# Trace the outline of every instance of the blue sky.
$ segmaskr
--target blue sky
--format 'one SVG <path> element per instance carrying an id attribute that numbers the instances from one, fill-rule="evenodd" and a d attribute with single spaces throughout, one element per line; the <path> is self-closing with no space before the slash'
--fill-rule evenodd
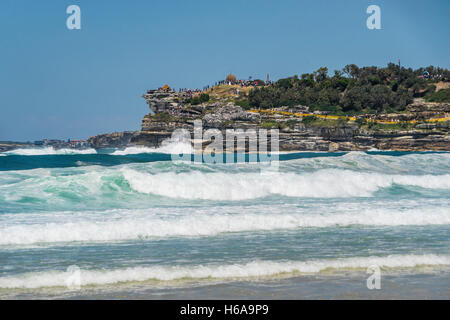
<path id="1" fill-rule="evenodd" d="M 266 78 L 267 73 L 274 79 L 313 71 L 322 66 L 327 66 L 331 72 L 348 64 L 383 66 L 400 58 L 403 65 L 414 67 L 433 65 L 449 68 L 450 1 L 355 0 L 337 1 L 316 0 L 312 1 L 216 0 L 168 1 L 47 0 L 43 1 L 1 0 L 0 8 L 0 140 L 24 141 L 45 138 L 86 138 L 92 135 L 109 132 L 139 129 L 142 116 L 150 111 L 141 96 L 145 90 L 161 86 L 166 83 L 174 87 L 201 87 L 223 78 L 232 71 L 240 78 Z M 81 30 L 67 30 L 66 25 L 66 9 L 71 3 L 81 7 Z M 366 26 L 366 9 L 371 3 L 381 7 L 381 30 L 369 30 Z"/>

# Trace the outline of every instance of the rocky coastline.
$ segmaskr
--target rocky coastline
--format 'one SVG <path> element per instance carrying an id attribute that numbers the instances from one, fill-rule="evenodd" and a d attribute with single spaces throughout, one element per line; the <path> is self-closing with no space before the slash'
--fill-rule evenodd
<path id="1" fill-rule="evenodd" d="M 192 143 L 194 136 L 194 121 L 201 120 L 203 130 L 218 129 L 225 137 L 228 130 L 269 129 L 279 129 L 279 150 L 283 152 L 320 151 L 330 152 L 343 151 L 389 150 L 396 151 L 450 151 L 450 103 L 428 103 L 418 99 L 408 107 L 406 112 L 399 114 L 377 114 L 377 121 L 385 121 L 399 125 L 373 126 L 361 125 L 361 120 L 345 121 L 327 120 L 312 122 L 305 117 L 297 116 L 308 112 L 308 106 L 281 107 L 267 112 L 258 112 L 254 110 L 245 110 L 228 97 L 239 93 L 232 86 L 228 90 L 230 94 L 218 100 L 195 104 L 188 103 L 190 96 L 185 92 L 178 92 L 168 89 L 149 90 L 143 96 L 151 111 L 142 120 L 141 130 L 100 134 L 76 143 L 56 140 L 23 143 L 15 142 L 0 142 L 0 153 L 14 149 L 48 146 L 55 148 L 93 148 L 97 149 L 112 148 L 124 148 L 134 146 L 157 148 L 172 137 L 173 132 L 178 129 L 186 129 L 190 134 Z M 237 145 L 233 150 L 228 150 L 224 140 L 223 151 L 248 151 L 248 141 L 244 150 L 239 150 Z M 200 142 L 203 148 L 211 143 L 212 139 L 205 139 Z M 425 119 L 441 119 L 438 121 L 429 121 Z M 270 147 L 270 134 L 267 142 Z M 414 125 L 406 125 L 412 121 Z"/>
<path id="2" fill-rule="evenodd" d="M 394 122 L 417 120 L 416 125 L 407 127 L 391 129 L 370 128 L 362 126 L 356 121 L 334 121 L 330 120 L 317 124 L 304 121 L 300 116 L 286 116 L 282 114 L 283 110 L 303 112 L 307 111 L 307 107 L 301 106 L 287 108 L 279 108 L 280 113 L 262 113 L 250 112 L 232 102 L 225 100 L 193 105 L 186 103 L 186 93 L 160 89 L 147 91 L 143 96 L 152 111 L 142 119 L 142 127 L 140 131 L 105 134 L 91 137 L 88 141 L 92 148 L 124 148 L 130 146 L 160 147 L 163 141 L 170 138 L 176 129 L 187 129 L 193 138 L 194 120 L 201 120 L 204 130 L 215 128 L 221 131 L 224 136 L 227 129 L 268 129 L 275 128 L 279 129 L 279 151 L 364 151 L 374 149 L 400 151 L 450 151 L 450 121 L 427 122 L 422 119 L 449 117 L 450 112 L 450 105 L 446 103 L 426 103 L 420 100 L 409 106 L 407 113 L 378 115 L 378 119 Z M 205 147 L 211 140 L 206 140 L 201 142 Z"/>

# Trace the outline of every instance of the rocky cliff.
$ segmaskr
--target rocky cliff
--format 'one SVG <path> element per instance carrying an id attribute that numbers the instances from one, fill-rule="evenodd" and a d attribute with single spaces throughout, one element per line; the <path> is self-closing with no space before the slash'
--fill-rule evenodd
<path id="1" fill-rule="evenodd" d="M 150 147 L 159 147 L 163 141 L 171 137 L 173 131 L 180 128 L 187 129 L 193 138 L 194 120 L 202 120 L 203 130 L 214 128 L 220 130 L 225 137 L 226 129 L 279 129 L 279 145 L 280 151 L 345 151 L 374 149 L 408 151 L 441 150 L 450 151 L 450 138 L 449 133 L 450 121 L 432 122 L 425 120 L 431 118 L 448 117 L 450 110 L 449 104 L 427 104 L 422 101 L 417 101 L 409 107 L 407 112 L 400 114 L 377 115 L 377 119 L 384 121 L 390 121 L 391 125 L 365 125 L 357 121 L 336 121 L 328 120 L 312 122 L 286 112 L 261 113 L 249 112 L 232 102 L 225 100 L 193 105 L 188 103 L 190 95 L 184 92 L 179 93 L 170 90 L 151 90 L 143 95 L 152 112 L 143 118 L 141 131 L 108 134 L 92 137 L 89 141 L 93 148 L 122 147 L 133 145 L 138 145 Z M 202 142 L 205 147 L 211 140 L 206 140 Z M 300 110 L 305 111 L 305 107 L 299 106 Z"/>

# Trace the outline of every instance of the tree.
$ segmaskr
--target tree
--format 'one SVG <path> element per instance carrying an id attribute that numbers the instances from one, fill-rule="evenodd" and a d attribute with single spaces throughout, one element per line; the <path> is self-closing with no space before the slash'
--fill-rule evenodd
<path id="1" fill-rule="evenodd" d="M 328 75 L 328 68 L 326 67 L 322 67 L 315 71 L 314 74 L 315 81 L 319 83 L 327 79 Z"/>
<path id="2" fill-rule="evenodd" d="M 359 74 L 359 70 L 358 66 L 354 64 L 349 64 L 351 65 L 347 65 L 343 68 L 343 72 L 349 76 L 349 77 L 353 78 L 357 78 Z"/>
<path id="3" fill-rule="evenodd" d="M 313 87 L 314 87 L 315 83 L 314 76 L 313 74 L 306 73 L 301 75 L 301 82 L 304 86 Z"/>
<path id="4" fill-rule="evenodd" d="M 427 96 L 431 99 L 431 94 L 434 90 L 433 84 L 436 79 L 424 79 L 420 77 L 424 68 L 416 69 L 401 67 L 390 62 L 387 67 L 381 68 L 373 66 L 360 68 L 353 64 L 346 65 L 342 71 L 335 71 L 333 77 L 328 77 L 328 71 L 326 67 L 320 68 L 314 72 L 302 74 L 299 80 L 297 76 L 281 79 L 273 86 L 256 88 L 251 90 L 248 97 L 249 104 L 254 107 L 269 108 L 299 104 L 322 110 L 327 110 L 336 113 L 342 111 L 350 113 L 361 112 L 367 112 L 373 110 L 380 112 L 387 112 L 404 110 L 406 106 L 412 102 L 414 96 Z M 448 70 L 431 66 L 426 69 L 443 75 L 445 81 L 445 75 L 450 75 Z M 433 98 L 441 101 L 446 99 L 448 90 Z"/>
<path id="5" fill-rule="evenodd" d="M 370 93 L 372 102 L 371 107 L 377 111 L 381 111 L 393 105 L 393 97 L 392 92 L 388 87 L 379 84 L 372 87 Z"/>
<path id="6" fill-rule="evenodd" d="M 292 78 L 285 78 L 277 81 L 277 86 L 281 88 L 287 89 L 292 87 Z"/>

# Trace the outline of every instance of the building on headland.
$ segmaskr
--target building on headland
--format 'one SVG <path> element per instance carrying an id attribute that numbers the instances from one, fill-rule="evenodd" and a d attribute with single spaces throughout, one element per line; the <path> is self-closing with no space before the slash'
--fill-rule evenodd
<path id="1" fill-rule="evenodd" d="M 34 141 L 33 144 L 34 146 L 43 147 L 52 147 L 56 149 L 67 148 L 88 148 L 89 144 L 88 140 L 75 140 L 67 139 L 69 140 L 49 139 L 44 139 L 42 140 Z"/>
<path id="2" fill-rule="evenodd" d="M 85 148 L 89 147 L 89 144 L 87 140 L 70 140 L 70 138 L 68 142 L 70 146 L 70 147 L 75 148 Z"/>

